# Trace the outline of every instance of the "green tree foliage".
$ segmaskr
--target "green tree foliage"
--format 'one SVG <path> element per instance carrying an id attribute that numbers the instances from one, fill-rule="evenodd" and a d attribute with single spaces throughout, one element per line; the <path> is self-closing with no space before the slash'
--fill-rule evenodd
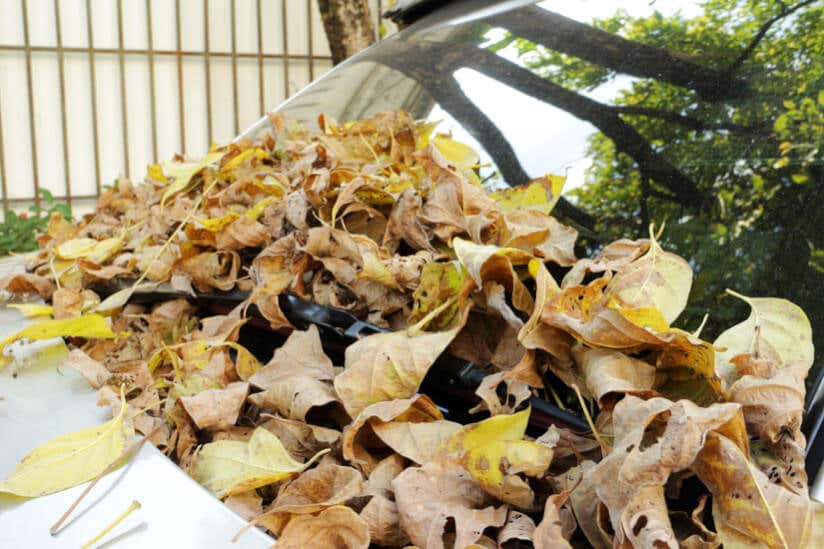
<path id="1" fill-rule="evenodd" d="M 824 210 L 822 146 L 824 131 L 824 4 L 813 2 L 784 3 L 779 1 L 707 0 L 699 17 L 653 15 L 636 19 L 619 10 L 612 18 L 593 21 L 592 26 L 638 43 L 661 48 L 738 80 L 735 88 L 715 98 L 658 79 L 621 77 L 613 70 L 523 39 L 508 38 L 495 46 L 515 45 L 525 66 L 571 91 L 586 92 L 611 82 L 621 89 L 611 102 L 657 152 L 689 178 L 704 196 L 697 206 L 686 205 L 668 190 L 665 182 L 643 177 L 636 160 L 617 150 L 615 141 L 598 132 L 591 137 L 589 151 L 594 163 L 586 185 L 574 191 L 579 206 L 597 217 L 597 236 L 588 246 L 628 235 L 645 236 L 649 222 L 665 223 L 664 244 L 690 260 L 696 274 L 690 308 L 685 312 L 683 327 L 696 328 L 707 311 L 713 311 L 705 330 L 708 338 L 747 314 L 732 299 L 724 296 L 724 289 L 730 286 L 750 295 L 779 295 L 802 305 L 810 315 L 815 329 L 819 363 L 824 355 Z"/>

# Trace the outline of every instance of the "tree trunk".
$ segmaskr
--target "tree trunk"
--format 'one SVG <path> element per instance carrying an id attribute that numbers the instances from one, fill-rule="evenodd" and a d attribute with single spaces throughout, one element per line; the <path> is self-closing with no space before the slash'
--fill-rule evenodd
<path id="1" fill-rule="evenodd" d="M 318 3 L 334 64 L 337 64 L 375 42 L 375 33 L 368 2 L 368 0 L 318 0 Z"/>

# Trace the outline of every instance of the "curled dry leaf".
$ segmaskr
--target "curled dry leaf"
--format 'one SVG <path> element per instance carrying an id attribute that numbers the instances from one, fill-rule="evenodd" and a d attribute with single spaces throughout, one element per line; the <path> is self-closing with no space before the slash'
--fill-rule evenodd
<path id="1" fill-rule="evenodd" d="M 824 542 L 824 505 L 768 481 L 767 477 L 750 463 L 745 452 L 733 441 L 719 433 L 710 433 L 705 445 L 692 468 L 713 495 L 713 516 L 718 533 L 724 546 L 756 546 L 796 548 L 823 546 Z"/>
<path id="2" fill-rule="evenodd" d="M 502 526 L 506 520 L 507 513 L 506 506 L 495 507 L 491 498 L 468 473 L 458 468 L 450 468 L 433 462 L 420 467 L 409 467 L 392 482 L 400 517 L 401 526 L 416 546 L 437 549 L 443 549 L 445 528 L 449 519 L 455 520 L 455 547 L 464 547 L 477 542 L 486 528 Z"/>
<path id="3" fill-rule="evenodd" d="M 657 243 L 651 226 L 650 231 L 650 247 L 645 255 L 621 267 L 611 281 L 607 289 L 607 295 L 616 297 L 625 308 L 635 308 L 654 307 L 660 311 L 668 324 L 676 320 L 686 305 L 692 283 L 692 269 L 684 259 L 672 253 L 664 251 Z"/>
<path id="4" fill-rule="evenodd" d="M 372 470 L 377 462 L 369 452 L 369 447 L 373 447 L 379 440 L 375 440 L 371 435 L 373 427 L 392 422 L 399 423 L 423 423 L 443 421 L 443 415 L 434 403 L 426 395 L 418 395 L 413 398 L 379 402 L 364 409 L 345 430 L 343 436 L 343 454 L 344 458 L 368 472 Z M 409 454 L 420 458 L 412 441 L 400 441 L 398 446 L 407 450 Z M 439 431 L 442 426 L 430 432 L 425 431 L 416 433 L 420 436 L 427 436 Z M 389 440 L 396 441 L 393 437 L 395 433 L 392 429 L 385 431 Z M 422 449 L 419 452 L 434 452 L 431 448 Z"/>
<path id="5" fill-rule="evenodd" d="M 354 468 L 326 463 L 306 471 L 282 489 L 266 514 L 284 513 L 297 514 L 313 514 L 332 506 L 345 503 L 350 499 L 361 494 L 363 489 L 363 478 L 360 472 Z"/>
<path id="6" fill-rule="evenodd" d="M 639 396 L 653 396 L 656 377 L 656 370 L 654 366 L 616 351 L 604 349 L 592 349 L 581 346 L 575 346 L 572 351 L 577 365 L 583 372 L 586 388 L 596 399 L 601 407 L 611 408 L 616 400 L 624 394 L 633 394 Z"/>
<path id="7" fill-rule="evenodd" d="M 99 389 L 106 384 L 112 375 L 101 363 L 93 359 L 80 349 L 73 349 L 62 364 L 76 370 L 85 378 L 94 389 Z"/>
<path id="8" fill-rule="evenodd" d="M 350 416 L 355 417 L 371 404 L 383 401 L 410 397 L 417 391 L 430 367 L 449 344 L 461 328 L 462 323 L 449 330 L 440 332 L 423 332 L 410 329 L 398 332 L 375 334 L 359 340 L 345 350 L 345 370 L 334 379 L 335 389 Z"/>
<path id="9" fill-rule="evenodd" d="M 747 319 L 723 332 L 715 341 L 714 346 L 719 349 L 716 355 L 716 367 L 719 374 L 729 387 L 738 377 L 736 368 L 732 363 L 733 357 L 743 354 L 761 355 L 775 358 L 778 364 L 787 364 L 793 362 L 799 362 L 808 366 L 812 365 L 814 354 L 811 325 L 806 315 L 798 306 L 784 299 L 772 298 L 752 298 L 733 293 L 737 297 L 744 300 L 751 308 L 751 313 Z"/>
<path id="10" fill-rule="evenodd" d="M 241 409 L 249 390 L 249 384 L 241 382 L 230 383 L 225 389 L 211 389 L 200 392 L 194 396 L 182 397 L 180 401 L 186 411 L 191 417 L 198 429 L 226 429 L 236 423 Z"/>
<path id="11" fill-rule="evenodd" d="M 569 533 L 565 533 L 561 515 L 561 506 L 565 504 L 568 499 L 570 494 L 570 490 L 566 490 L 558 494 L 554 494 L 548 497 L 546 503 L 542 519 L 535 529 L 533 535 L 533 544 L 536 549 L 571 548 L 568 539 Z"/>
<path id="12" fill-rule="evenodd" d="M 527 515 L 518 511 L 510 510 L 505 524 L 500 530 L 497 537 L 498 547 L 509 541 L 518 540 L 532 542 L 536 527 L 534 521 Z"/>
<path id="13" fill-rule="evenodd" d="M 287 524 L 277 541 L 277 547 L 284 549 L 304 549 L 308 547 L 327 547 L 339 549 L 365 549 L 369 547 L 370 541 L 370 535 L 367 523 L 352 510 L 348 507 L 334 506 L 323 511 L 316 516 L 310 515 L 302 515 L 295 518 Z"/>

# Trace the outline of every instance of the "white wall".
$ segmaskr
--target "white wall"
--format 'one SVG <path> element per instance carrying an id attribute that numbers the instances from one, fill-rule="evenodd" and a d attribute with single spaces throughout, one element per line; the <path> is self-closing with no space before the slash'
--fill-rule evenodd
<path id="1" fill-rule="evenodd" d="M 211 139 L 207 131 L 206 64 L 203 56 L 182 57 L 183 90 L 178 89 L 178 56 L 154 54 L 154 85 L 156 105 L 156 143 L 152 137 L 149 55 L 128 50 L 149 50 L 146 6 L 150 5 L 154 51 L 176 51 L 176 0 L 90 0 L 94 43 L 95 55 L 100 184 L 111 183 L 119 174 L 141 179 L 156 150 L 160 160 L 181 151 L 179 93 L 183 96 L 186 154 L 197 155 L 207 150 Z M 58 0 L 64 53 L 66 124 L 69 167 L 64 164 L 58 52 L 37 50 L 57 47 L 55 0 L 0 0 L 0 46 L 24 46 L 23 1 L 27 2 L 31 56 L 34 121 L 39 185 L 59 196 L 66 195 L 66 181 L 70 182 L 72 196 L 92 195 L 96 192 L 92 105 L 86 0 Z M 25 50 L 0 50 L 0 113 L 2 124 L 5 181 L 9 200 L 34 197 L 34 177 Z M 208 4 L 210 52 L 231 53 L 231 9 L 235 10 L 236 52 L 258 55 L 257 0 L 180 0 L 182 51 L 204 52 L 204 4 Z M 258 58 L 237 59 L 237 121 L 234 115 L 232 58 L 210 57 L 212 140 L 222 144 L 261 117 Z M 263 54 L 309 55 L 329 57 L 328 46 L 315 0 L 260 0 Z M 286 97 L 284 60 L 263 59 L 263 110 L 273 109 Z M 291 57 L 288 61 L 288 94 L 294 93 L 310 82 L 310 61 Z M 122 8 L 123 83 L 121 87 L 118 26 L 118 5 Z M 314 60 L 315 79 L 332 67 L 329 59 Z M 282 9 L 284 1 L 287 13 L 287 39 L 284 45 Z M 122 96 L 125 90 L 128 132 L 124 132 Z M 124 157 L 124 137 L 128 137 L 128 163 Z M 13 202 L 16 210 L 26 205 Z M 372 11 L 377 15 L 377 1 Z"/>

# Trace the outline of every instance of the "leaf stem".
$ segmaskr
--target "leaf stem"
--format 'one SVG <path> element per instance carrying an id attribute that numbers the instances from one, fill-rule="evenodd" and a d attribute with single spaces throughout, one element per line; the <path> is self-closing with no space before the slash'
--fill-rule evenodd
<path id="1" fill-rule="evenodd" d="M 601 437 L 596 428 L 592 419 L 585 401 L 584 400 L 577 384 L 573 384 L 572 387 L 576 394 L 588 424 L 593 433 L 594 437 L 599 444 L 604 455 L 605 456 L 611 452 L 611 449 Z"/>

